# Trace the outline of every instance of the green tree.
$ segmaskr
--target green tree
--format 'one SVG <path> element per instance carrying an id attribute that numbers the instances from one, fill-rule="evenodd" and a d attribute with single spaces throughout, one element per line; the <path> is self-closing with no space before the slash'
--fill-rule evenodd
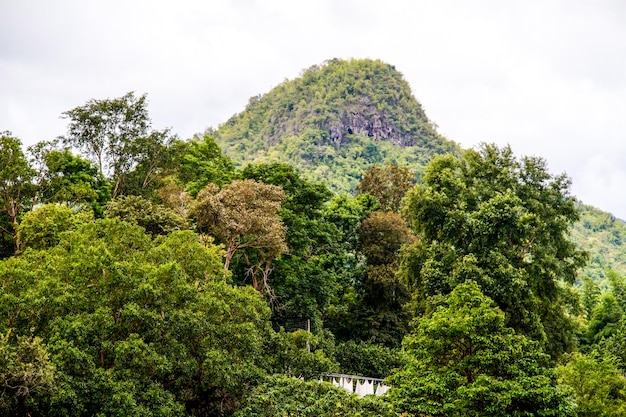
<path id="1" fill-rule="evenodd" d="M 588 324 L 587 332 L 589 341 L 593 343 L 597 343 L 601 340 L 609 337 L 615 333 L 622 317 L 624 316 L 624 312 L 613 294 L 610 292 L 604 294 L 600 297 L 599 301 L 592 311 L 591 317 Z"/>
<path id="2" fill-rule="evenodd" d="M 27 250 L 22 255 L 0 262 L 0 332 L 16 338 L 33 336 L 40 338 L 56 371 L 54 393 L 41 393 L 30 400 L 37 415 L 56 416 L 79 415 L 140 416 L 203 415 L 229 415 L 268 369 L 266 343 L 273 335 L 269 321 L 270 311 L 258 293 L 249 287 L 236 288 L 225 282 L 220 247 L 201 244 L 197 235 L 190 231 L 176 231 L 153 240 L 141 227 L 115 219 L 102 219 L 80 225 L 77 229 L 61 234 L 59 245 L 41 250 Z"/>
<path id="3" fill-rule="evenodd" d="M 575 415 L 567 397 L 557 386 L 555 376 L 549 367 L 549 356 L 543 353 L 538 343 L 516 333 L 505 324 L 505 315 L 488 297 L 483 294 L 475 281 L 467 280 L 453 290 L 431 316 L 418 319 L 414 331 L 404 339 L 404 347 L 410 362 L 399 372 L 390 378 L 392 386 L 388 395 L 397 412 L 415 416 L 466 416 L 517 417 L 534 415 L 551 416 L 571 416 Z"/>
<path id="4" fill-rule="evenodd" d="M 6 256 L 19 249 L 19 241 L 17 237 L 17 226 L 19 222 L 19 216 L 30 207 L 30 203 L 34 195 L 34 186 L 32 182 L 35 172 L 30 166 L 21 148 L 21 141 L 9 132 L 0 132 L 0 215 L 5 218 L 0 220 L 0 230 L 2 234 L 3 248 L 1 255 Z M 11 250 L 4 245 L 9 241 L 12 246 Z"/>
<path id="5" fill-rule="evenodd" d="M 282 187 L 285 197 L 278 214 L 286 228 L 286 240 L 289 251 L 273 262 L 272 285 L 275 296 L 272 305 L 274 323 L 284 326 L 293 321 L 311 320 L 313 332 L 319 331 L 323 315 L 340 288 L 340 282 L 343 276 L 343 266 L 339 259 L 345 259 L 345 249 L 342 244 L 342 232 L 326 217 L 326 204 L 332 195 L 324 184 L 307 181 L 291 166 L 278 163 L 248 165 L 241 173 L 242 178 Z M 239 270 L 247 266 L 240 265 Z"/>
<path id="6" fill-rule="evenodd" d="M 616 359 L 609 355 L 600 355 L 597 351 L 587 356 L 577 352 L 566 356 L 566 364 L 555 368 L 560 383 L 572 390 L 576 400 L 576 411 L 578 417 L 616 417 L 626 415 L 626 379 L 616 364 Z"/>
<path id="7" fill-rule="evenodd" d="M 30 148 L 30 152 L 39 165 L 38 176 L 38 199 L 43 203 L 62 203 L 71 206 L 88 205 L 93 211 L 96 217 L 103 217 L 106 205 L 111 200 L 111 185 L 99 172 L 97 167 L 89 161 L 71 153 L 68 149 L 59 150 L 54 148 L 50 149 L 48 143 L 42 142 Z"/>
<path id="8" fill-rule="evenodd" d="M 138 224 L 154 237 L 158 235 L 166 235 L 173 231 L 183 229 L 185 220 L 172 210 L 162 205 L 153 203 L 139 196 L 125 196 L 114 200 L 110 203 L 107 212 L 107 217 L 112 218 L 119 218 L 128 222 Z"/>
<path id="9" fill-rule="evenodd" d="M 581 278 L 582 282 L 582 286 L 581 290 L 582 294 L 582 298 L 581 300 L 586 316 L 588 320 L 590 319 L 593 311 L 597 304 L 598 304 L 601 291 L 598 285 L 588 276 L 584 276 Z"/>
<path id="10" fill-rule="evenodd" d="M 37 411 L 33 399 L 39 396 L 55 395 L 56 387 L 56 369 L 50 360 L 47 350 L 41 339 L 37 337 L 11 337 L 11 331 L 0 335 L 0 411 L 5 415 L 34 415 Z"/>
<path id="11" fill-rule="evenodd" d="M 414 291 L 418 312 L 426 312 L 439 296 L 447 294 L 457 285 L 468 279 L 476 279 L 486 295 L 493 299 L 506 314 L 508 326 L 542 343 L 554 358 L 575 346 L 574 324 L 571 318 L 574 306 L 568 304 L 569 292 L 563 286 L 574 282 L 578 268 L 585 264 L 587 257 L 569 238 L 569 227 L 578 217 L 574 198 L 569 195 L 570 180 L 564 175 L 553 176 L 547 170 L 545 161 L 536 157 L 515 158 L 510 148 L 484 144 L 479 149 L 466 151 L 461 159 L 450 155 L 433 158 L 425 170 L 424 183 L 413 188 L 407 197 L 406 213 L 419 240 L 404 252 L 401 272 L 406 283 Z"/>
<path id="12" fill-rule="evenodd" d="M 406 286 L 397 278 L 397 257 L 400 247 L 413 241 L 414 237 L 408 228 L 406 223 L 398 213 L 392 212 L 373 211 L 360 225 L 357 231 L 358 235 L 357 256 L 366 258 L 365 273 L 354 285 L 357 297 L 354 303 L 350 305 L 343 316 L 342 324 L 338 335 L 341 340 L 357 339 L 387 346 L 399 346 L 406 331 L 411 314 L 403 307 L 411 298 Z"/>
<path id="13" fill-rule="evenodd" d="M 338 344 L 335 350 L 335 358 L 339 364 L 341 372 L 348 374 L 366 376 L 376 378 L 386 378 L 405 366 L 407 362 L 406 356 L 402 350 L 398 348 L 391 348 L 368 342 L 360 341 L 350 340 L 346 342 Z"/>
<path id="14" fill-rule="evenodd" d="M 194 197 L 209 184 L 215 184 L 221 187 L 231 182 L 234 177 L 234 165 L 228 157 L 222 154 L 221 150 L 212 137 L 207 134 L 200 136 L 196 135 L 192 140 L 184 142 L 180 141 L 176 142 L 173 146 L 173 161 L 171 170 L 188 193 Z"/>
<path id="15" fill-rule="evenodd" d="M 112 198 L 118 197 L 129 172 L 143 161 L 144 184 L 150 181 L 154 173 L 155 168 L 154 164 L 171 138 L 167 131 L 159 132 L 150 130 L 151 121 L 148 115 L 146 94 L 136 97 L 132 91 L 119 98 L 99 100 L 90 100 L 85 104 L 63 113 L 62 117 L 69 120 L 68 133 L 63 139 L 63 143 L 82 151 L 97 164 L 101 174 L 112 180 Z"/>
<path id="16" fill-rule="evenodd" d="M 403 245 L 412 243 L 415 239 L 405 221 L 398 213 L 391 212 L 374 211 L 361 224 L 358 230 L 359 248 L 361 253 L 366 257 L 368 265 L 374 266 L 385 265 L 397 265 L 397 256 L 400 249 Z"/>
<path id="17" fill-rule="evenodd" d="M 81 224 L 89 221 L 93 219 L 93 214 L 84 212 L 75 213 L 72 209 L 66 206 L 58 204 L 47 204 L 26 213 L 18 227 L 17 235 L 23 249 L 29 248 L 38 249 L 45 249 L 53 247 L 57 245 L 61 238 L 61 233 L 75 229 Z"/>

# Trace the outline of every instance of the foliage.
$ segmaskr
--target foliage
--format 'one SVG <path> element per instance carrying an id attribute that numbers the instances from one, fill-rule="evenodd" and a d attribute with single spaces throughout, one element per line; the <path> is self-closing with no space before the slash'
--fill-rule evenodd
<path id="1" fill-rule="evenodd" d="M 190 195 L 195 197 L 199 192 L 209 184 L 215 184 L 221 187 L 232 181 L 234 177 L 234 165 L 228 157 L 222 154 L 221 150 L 212 137 L 206 134 L 202 136 L 196 135 L 192 140 L 185 142 L 177 142 L 173 147 L 173 151 L 174 157 L 170 171 L 174 174 L 179 182 L 185 186 L 186 190 Z"/>
<path id="2" fill-rule="evenodd" d="M 308 319 L 312 321 L 312 328 L 316 331 L 321 328 L 321 318 L 340 288 L 344 266 L 341 260 L 346 259 L 345 248 L 341 245 L 342 235 L 338 227 L 327 218 L 326 204 L 332 195 L 325 185 L 306 180 L 289 165 L 273 163 L 248 165 L 241 173 L 242 178 L 282 187 L 285 197 L 280 210 L 279 215 L 286 228 L 286 241 L 289 251 L 273 262 L 272 279 L 272 287 L 275 297 L 272 301 L 273 321 L 281 326 L 293 320 L 303 321 Z"/>
<path id="3" fill-rule="evenodd" d="M 285 228 L 278 215 L 285 194 L 280 187 L 268 185 L 251 180 L 231 182 L 220 191 L 216 185 L 210 184 L 198 194 L 194 214 L 198 229 L 218 238 L 226 246 L 225 269 L 229 270 L 230 263 L 235 253 L 240 252 L 244 258 L 251 274 L 254 288 L 261 292 L 269 291 L 268 278 L 272 262 L 278 255 L 287 250 L 285 239 Z M 262 279 L 258 280 L 259 271 Z"/>
<path id="4" fill-rule="evenodd" d="M 415 175 L 410 169 L 388 162 L 381 166 L 375 165 L 365 172 L 361 181 L 356 188 L 356 193 L 368 193 L 376 197 L 381 206 L 382 210 L 398 212 L 401 208 L 402 199 L 413 185 L 415 181 Z"/>
<path id="5" fill-rule="evenodd" d="M 244 407 L 235 414 L 237 417 L 251 416 L 265 417 L 284 416 L 314 417 L 323 416 L 346 417 L 392 417 L 397 416 L 384 401 L 377 397 L 360 399 L 353 395 L 349 394 L 341 388 L 335 387 L 328 382 L 308 381 L 277 375 L 268 378 L 254 390 L 246 400 Z"/>
<path id="6" fill-rule="evenodd" d="M 571 226 L 571 239 L 582 249 L 589 253 L 589 263 L 581 270 L 581 275 L 590 277 L 596 282 L 602 291 L 606 291 L 610 286 L 607 271 L 612 270 L 621 275 L 626 275 L 626 225 L 623 220 L 618 219 L 611 214 L 590 206 L 577 203 L 580 219 Z"/>
<path id="7" fill-rule="evenodd" d="M 61 233 L 75 229 L 81 224 L 93 219 L 93 214 L 84 212 L 76 213 L 70 208 L 66 206 L 58 204 L 46 204 L 29 212 L 24 215 L 21 223 L 19 224 L 17 232 L 18 238 L 21 243 L 21 248 L 45 249 L 53 247 L 57 245 L 61 238 Z"/>
<path id="8" fill-rule="evenodd" d="M 402 350 L 397 348 L 391 348 L 367 342 L 361 341 L 350 340 L 338 345 L 335 350 L 335 358 L 340 366 L 341 372 L 354 375 L 360 375 L 377 378 L 385 378 L 391 375 L 398 369 L 406 365 L 407 359 Z"/>
<path id="9" fill-rule="evenodd" d="M 135 223 L 142 227 L 154 237 L 158 235 L 167 235 L 173 231 L 182 229 L 184 228 L 185 220 L 172 210 L 162 205 L 156 204 L 139 196 L 126 196 L 115 199 L 111 202 L 107 210 L 107 217 L 112 218 L 119 218 L 130 223 Z"/>
<path id="10" fill-rule="evenodd" d="M 332 352 L 333 345 L 332 340 L 328 336 L 321 332 L 317 335 L 301 329 L 291 332 L 286 332 L 281 328 L 279 331 L 273 334 L 267 345 L 267 350 L 274 353 L 270 357 L 271 369 L 276 373 L 296 377 L 309 379 L 318 377 L 322 374 L 339 371 L 337 363 L 333 361 L 329 354 Z"/>
<path id="11" fill-rule="evenodd" d="M 81 225 L 77 230 L 63 233 L 58 246 L 40 251 L 30 250 L 0 263 L 0 333 L 11 332 L 12 337 L 34 336 L 41 339 L 55 368 L 56 392 L 51 395 L 40 395 L 32 400 L 33 415 L 118 415 L 123 416 L 156 415 L 227 415 L 233 411 L 243 396 L 267 370 L 264 347 L 272 332 L 269 323 L 269 310 L 259 295 L 250 288 L 233 288 L 224 281 L 219 247 L 200 245 L 197 235 L 189 231 L 179 231 L 153 241 L 140 227 L 114 219 L 104 219 Z"/>
<path id="12" fill-rule="evenodd" d="M 151 122 L 148 115 L 146 94 L 136 98 L 132 91 L 116 99 L 90 100 L 85 104 L 63 113 L 62 117 L 69 120 L 68 133 L 63 139 L 64 143 L 83 152 L 96 163 L 102 175 L 111 178 L 113 184 L 112 197 L 118 197 L 128 173 L 140 163 L 144 163 L 142 170 L 145 174 L 145 181 L 149 181 L 155 167 L 149 163 L 158 161 L 157 157 L 167 145 L 170 138 L 167 131 L 159 132 L 149 130 Z"/>
<path id="13" fill-rule="evenodd" d="M 368 265 L 375 266 L 396 264 L 398 252 L 403 245 L 412 243 L 415 239 L 408 227 L 405 220 L 398 214 L 394 212 L 386 212 L 376 211 L 371 213 L 367 219 L 363 220 L 358 230 L 359 247 L 362 254 L 366 257 Z"/>
<path id="14" fill-rule="evenodd" d="M 0 231 L 2 239 L 2 245 L 0 257 L 6 257 L 19 249 L 19 242 L 16 237 L 18 221 L 19 216 L 28 209 L 31 201 L 34 196 L 34 188 L 31 181 L 35 174 L 34 170 L 30 167 L 21 147 L 21 141 L 9 132 L 0 132 Z"/>
<path id="15" fill-rule="evenodd" d="M 623 314 L 618 324 L 618 325 L 613 328 L 609 337 L 600 340 L 598 344 L 594 347 L 605 356 L 609 356 L 615 359 L 615 364 L 623 373 L 626 372 L 626 320 Z"/>
<path id="16" fill-rule="evenodd" d="M 616 364 L 615 358 L 609 355 L 599 355 L 596 351 L 589 355 L 584 355 L 580 353 L 573 353 L 566 356 L 566 364 L 555 368 L 560 383 L 572 390 L 576 400 L 576 411 L 578 417 L 616 417 L 626 415 L 626 379 Z"/>
<path id="17" fill-rule="evenodd" d="M 418 312 L 428 311 L 429 305 L 467 279 L 477 280 L 483 291 L 505 312 L 508 326 L 542 343 L 553 358 L 574 347 L 574 324 L 571 317 L 575 310 L 568 290 L 563 286 L 575 282 L 578 267 L 583 266 L 587 256 L 569 239 L 568 228 L 578 217 L 574 199 L 569 194 L 570 180 L 564 175 L 553 176 L 547 170 L 545 161 L 536 157 L 515 158 L 510 148 L 484 144 L 479 149 L 466 151 L 461 159 L 451 156 L 434 157 L 424 173 L 424 182 L 412 189 L 407 197 L 406 213 L 419 240 L 403 252 L 402 274 L 406 284 L 414 291 Z"/>
<path id="18" fill-rule="evenodd" d="M 262 96 L 252 97 L 244 111 L 232 117 L 215 131 L 209 131 L 228 156 L 238 165 L 253 162 L 280 162 L 292 165 L 302 172 L 305 178 L 315 181 L 324 181 L 333 191 L 346 192 L 354 190 L 362 173 L 374 164 L 391 161 L 408 166 L 416 172 L 420 171 L 432 155 L 458 151 L 457 146 L 439 135 L 412 94 L 408 84 L 394 67 L 377 60 L 347 60 L 333 59 L 304 71 L 299 78 L 283 83 Z"/>
<path id="19" fill-rule="evenodd" d="M 556 386 L 556 378 L 548 368 L 549 356 L 544 354 L 537 343 L 517 334 L 505 325 L 505 314 L 494 305 L 493 301 L 483 294 L 475 281 L 468 280 L 456 287 L 430 317 L 417 319 L 415 330 L 404 340 L 404 347 L 409 357 L 409 364 L 390 379 L 392 386 L 388 395 L 397 412 L 418 416 L 517 416 L 541 415 L 546 416 L 575 416 L 566 395 Z"/>
<path id="20" fill-rule="evenodd" d="M 33 405 L 31 400 L 39 396 L 53 395 L 56 390 L 56 368 L 51 362 L 45 346 L 40 338 L 22 336 L 12 339 L 10 331 L 4 334 L 0 334 L 0 410 L 3 415 L 30 415 L 29 412 Z"/>
<path id="21" fill-rule="evenodd" d="M 601 340 L 609 337 L 614 334 L 624 313 L 624 312 L 616 300 L 615 296 L 611 293 L 605 293 L 600 298 L 598 303 L 592 311 L 591 317 L 588 324 L 588 338 L 590 342 L 597 343 Z"/>
<path id="22" fill-rule="evenodd" d="M 97 168 L 91 162 L 73 154 L 67 149 L 60 150 L 48 147 L 53 144 L 41 142 L 28 149 L 34 157 L 35 161 L 40 166 L 37 179 L 39 201 L 43 203 L 61 203 L 70 206 L 81 207 L 85 205 L 91 208 L 96 217 L 103 217 L 106 204 L 111 200 L 111 185 L 99 172 Z"/>

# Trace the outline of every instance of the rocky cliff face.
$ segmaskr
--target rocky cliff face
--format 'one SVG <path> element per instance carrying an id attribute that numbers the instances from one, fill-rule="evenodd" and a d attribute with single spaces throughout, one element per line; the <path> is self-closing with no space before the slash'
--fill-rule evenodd
<path id="1" fill-rule="evenodd" d="M 382 111 L 377 109 L 368 97 L 360 97 L 357 104 L 350 105 L 341 110 L 340 116 L 338 122 L 331 123 L 329 127 L 329 135 L 332 141 L 339 145 L 346 140 L 346 136 L 351 134 L 364 135 L 376 141 L 389 141 L 397 146 L 405 146 L 410 139 L 403 135 L 399 129 L 391 123 L 387 115 Z"/>

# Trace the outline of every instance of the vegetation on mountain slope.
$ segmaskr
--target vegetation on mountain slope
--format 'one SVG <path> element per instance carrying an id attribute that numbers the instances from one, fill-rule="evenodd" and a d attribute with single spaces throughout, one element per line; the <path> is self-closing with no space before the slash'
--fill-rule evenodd
<path id="1" fill-rule="evenodd" d="M 305 70 L 300 77 L 283 83 L 263 95 L 252 97 L 245 110 L 231 118 L 212 133 L 223 150 L 239 166 L 252 162 L 284 162 L 296 167 L 308 179 L 325 182 L 332 190 L 339 192 L 352 192 L 363 174 L 373 164 L 391 161 L 410 168 L 418 174 L 433 155 L 458 151 L 458 146 L 438 134 L 419 103 L 412 94 L 408 84 L 393 66 L 378 60 L 347 60 L 333 59 Z"/>

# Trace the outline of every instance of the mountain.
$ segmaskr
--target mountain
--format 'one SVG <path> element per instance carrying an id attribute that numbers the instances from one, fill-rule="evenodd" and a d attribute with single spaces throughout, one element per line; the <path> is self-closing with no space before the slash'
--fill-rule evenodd
<path id="1" fill-rule="evenodd" d="M 396 68 L 379 60 L 359 59 L 344 60 L 333 59 L 303 71 L 300 77 L 284 82 L 266 94 L 252 97 L 244 111 L 232 117 L 216 130 L 209 132 L 228 156 L 239 166 L 252 162 L 277 161 L 292 164 L 309 179 L 327 183 L 336 192 L 351 192 L 360 180 L 361 174 L 374 164 L 389 161 L 404 165 L 419 173 L 433 155 L 459 151 L 458 145 L 438 134 L 434 125 L 427 117 L 420 103 L 415 99 L 407 82 Z"/>
<path id="2" fill-rule="evenodd" d="M 361 179 L 361 174 L 375 163 L 393 162 L 409 167 L 418 174 L 433 155 L 459 152 L 460 146 L 438 134 L 435 126 L 427 117 L 421 105 L 412 94 L 409 85 L 395 67 L 379 60 L 359 59 L 344 60 L 333 59 L 304 70 L 300 77 L 284 82 L 265 94 L 252 97 L 245 109 L 214 130 L 208 130 L 226 154 L 240 167 L 251 162 L 284 162 L 296 167 L 307 179 L 325 182 L 333 191 L 341 193 L 352 192 Z M 626 276 L 626 224 L 610 214 L 595 208 L 580 204 L 581 218 L 572 229 L 572 239 L 590 253 L 590 263 L 581 273 L 590 276 L 603 288 L 607 289 L 606 270 L 612 269 Z"/>

